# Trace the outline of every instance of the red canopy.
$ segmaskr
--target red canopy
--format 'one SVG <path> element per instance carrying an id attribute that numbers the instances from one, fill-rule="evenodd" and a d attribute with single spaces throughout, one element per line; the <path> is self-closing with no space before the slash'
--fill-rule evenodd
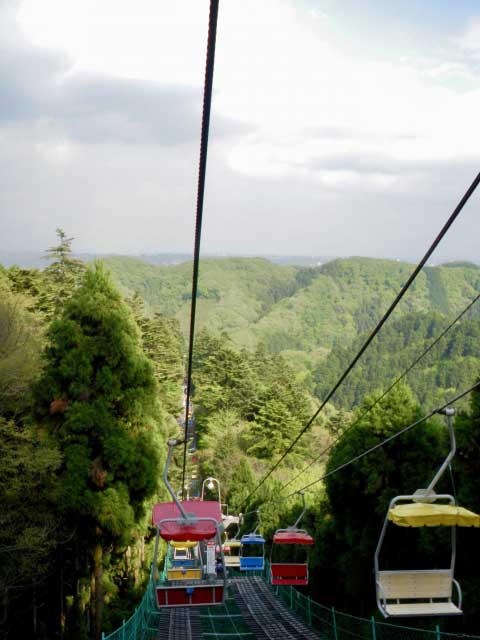
<path id="1" fill-rule="evenodd" d="M 298 531 L 292 530 L 290 531 L 281 531 L 274 534 L 273 541 L 274 544 L 293 544 L 314 545 L 314 539 L 307 533 L 303 531 Z"/>
<path id="2" fill-rule="evenodd" d="M 153 508 L 152 521 L 153 525 L 158 526 L 161 520 L 174 518 L 176 520 L 172 522 L 166 522 L 160 525 L 160 535 L 164 540 L 191 541 L 196 541 L 213 538 L 216 534 L 216 528 L 215 523 L 222 523 L 222 518 L 220 504 L 215 501 L 183 501 L 182 506 L 188 515 L 194 518 L 211 518 L 216 522 L 210 521 L 185 521 L 176 504 L 172 502 L 155 504 Z"/>

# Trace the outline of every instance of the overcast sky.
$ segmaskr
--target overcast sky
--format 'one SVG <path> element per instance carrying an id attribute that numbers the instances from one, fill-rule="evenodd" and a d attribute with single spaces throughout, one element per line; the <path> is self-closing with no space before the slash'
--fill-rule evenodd
<path id="1" fill-rule="evenodd" d="M 217 46 L 202 247 L 205 252 L 263 254 L 359 255 L 418 258 L 425 250 L 480 169 L 480 2 L 473 0 L 220 0 Z M 132 253 L 192 251 L 198 155 L 209 0 L 0 0 L 0 234 L 2 250 L 41 250 L 54 243 L 56 226 L 75 236 L 76 251 Z M 474 197 L 433 260 L 468 259 L 480 262 L 480 193 Z"/>

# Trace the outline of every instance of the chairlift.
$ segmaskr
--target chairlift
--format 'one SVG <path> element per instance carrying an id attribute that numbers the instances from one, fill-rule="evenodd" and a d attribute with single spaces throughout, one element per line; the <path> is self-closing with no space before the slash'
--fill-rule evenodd
<path id="1" fill-rule="evenodd" d="M 240 553 L 242 544 L 239 540 L 235 539 L 231 539 L 224 542 L 223 546 L 225 565 L 228 568 L 240 568 L 240 560 L 241 562 Z"/>
<path id="2" fill-rule="evenodd" d="M 237 531 L 233 538 L 227 538 L 223 544 L 223 548 L 225 564 L 227 568 L 233 568 L 237 569 L 240 568 L 240 560 L 242 543 L 237 537 L 240 531 L 240 518 L 238 515 L 235 521 L 233 521 L 237 526 Z M 228 537 L 228 530 L 226 526 L 226 534 Z M 225 525 L 225 518 L 224 523 Z"/>
<path id="3" fill-rule="evenodd" d="M 450 437 L 451 449 L 445 460 L 426 489 L 419 489 L 412 495 L 400 495 L 391 500 L 375 553 L 374 560 L 377 606 L 384 617 L 419 617 L 457 615 L 462 615 L 462 593 L 460 585 L 454 576 L 456 553 L 456 526 L 480 527 L 480 516 L 457 505 L 454 496 L 447 494 L 436 494 L 434 488 L 450 464 L 455 454 L 456 444 L 453 424 L 454 408 L 447 408 L 439 412 L 446 416 Z M 389 521 L 400 527 L 431 527 L 446 526 L 451 528 L 451 541 L 450 566 L 443 569 L 411 570 L 381 570 L 379 559 Z M 454 586 L 456 594 L 457 604 L 453 600 Z"/>
<path id="4" fill-rule="evenodd" d="M 168 547 L 165 565 L 166 567 L 166 578 L 169 580 L 181 580 L 200 579 L 201 577 L 203 562 L 200 547 L 198 542 L 186 541 L 171 541 Z"/>
<path id="5" fill-rule="evenodd" d="M 310 536 L 306 530 L 297 528 L 306 511 L 304 492 L 299 492 L 302 498 L 303 506 L 303 510 L 293 525 L 284 529 L 278 529 L 273 536 L 273 541 L 270 558 L 270 581 L 272 585 L 307 585 L 309 580 L 308 563 L 308 548 L 314 544 L 314 538 Z M 279 557 L 283 553 L 279 550 L 283 548 L 289 548 L 290 562 L 281 562 Z M 298 555 L 302 555 L 302 560 L 298 559 Z"/>
<path id="6" fill-rule="evenodd" d="M 224 604 L 227 584 L 227 579 L 221 541 L 221 535 L 223 531 L 222 517 L 219 503 L 215 501 L 189 500 L 180 502 L 168 481 L 168 470 L 171 463 L 174 447 L 184 442 L 172 439 L 168 441 L 169 449 L 163 476 L 164 481 L 173 501 L 157 504 L 153 507 L 152 521 L 157 530 L 152 575 L 155 576 L 155 568 L 158 564 L 159 544 L 160 537 L 170 543 L 170 558 L 174 561 L 195 560 L 192 567 L 168 565 L 161 578 L 155 581 L 156 604 L 159 609 L 166 607 L 205 606 Z M 220 561 L 220 567 L 217 566 L 217 556 Z M 194 557 L 185 558 L 189 555 Z"/>
<path id="7" fill-rule="evenodd" d="M 240 538 L 240 571 L 263 571 L 264 567 L 264 550 L 265 540 L 257 531 L 261 523 L 260 509 L 253 512 L 256 513 L 258 517 L 257 525 L 251 533 L 245 534 Z"/>

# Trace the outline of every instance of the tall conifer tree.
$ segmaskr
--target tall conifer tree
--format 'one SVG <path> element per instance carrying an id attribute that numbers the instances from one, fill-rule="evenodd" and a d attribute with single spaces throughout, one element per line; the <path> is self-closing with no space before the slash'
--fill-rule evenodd
<path id="1" fill-rule="evenodd" d="M 91 607 L 94 612 L 95 637 L 100 638 L 103 605 L 102 576 L 105 549 L 111 545 L 128 542 L 135 522 L 142 514 L 144 500 L 156 491 L 159 474 L 159 453 L 164 448 L 162 420 L 157 398 L 157 387 L 151 363 L 142 352 L 140 334 L 131 313 L 99 263 L 86 272 L 81 285 L 66 304 L 60 317 L 52 323 L 49 332 L 50 343 L 46 351 L 44 373 L 37 389 L 44 420 L 58 441 L 64 457 L 56 499 L 60 510 L 76 523 L 81 545 L 88 546 L 93 588 Z"/>
<path id="2" fill-rule="evenodd" d="M 85 264 L 80 260 L 73 257 L 71 246 L 74 238 L 67 236 L 63 229 L 57 227 L 56 232 L 59 244 L 48 249 L 45 258 L 52 261 L 45 269 L 43 273 L 45 282 L 45 290 L 41 296 L 40 306 L 49 316 L 60 310 L 70 297 L 77 286 L 81 277 L 85 270 Z"/>

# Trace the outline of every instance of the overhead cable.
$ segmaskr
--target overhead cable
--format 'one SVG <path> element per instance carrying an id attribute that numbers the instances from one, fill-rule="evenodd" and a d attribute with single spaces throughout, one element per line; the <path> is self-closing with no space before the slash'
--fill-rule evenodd
<path id="1" fill-rule="evenodd" d="M 372 341 L 388 319 L 433 253 L 476 189 L 480 181 L 480 172 L 475 178 L 429 248 L 397 295 L 384 315 L 373 330 L 359 351 L 330 391 L 319 407 L 304 427 L 289 445 L 285 451 L 277 461 L 264 476 L 254 489 L 250 493 L 245 500 L 246 505 L 249 500 L 264 483 L 296 445 L 315 420 L 355 366 Z"/>
<path id="2" fill-rule="evenodd" d="M 195 329 L 196 307 L 199 271 L 201 234 L 202 226 L 207 156 L 214 68 L 216 37 L 219 0 L 210 0 L 210 4 L 208 34 L 203 103 L 198 182 L 196 209 L 196 219 L 192 284 L 192 292 L 190 322 L 186 396 L 185 417 L 185 430 L 181 492 L 182 490 L 182 501 L 184 496 L 187 453 L 189 414 L 191 391 L 193 352 Z"/>
<path id="3" fill-rule="evenodd" d="M 411 364 L 408 368 L 404 370 L 402 374 L 396 378 L 392 384 L 350 425 L 336 438 L 326 447 L 321 451 L 319 455 L 295 476 L 291 479 L 283 486 L 282 491 L 307 471 L 319 460 L 346 434 L 352 429 L 372 411 L 398 383 L 404 379 L 408 374 L 433 348 L 448 332 L 472 307 L 480 298 L 480 292 L 461 312 L 439 335 Z"/>
<path id="4" fill-rule="evenodd" d="M 397 438 L 421 424 L 467 395 L 480 386 L 480 381 L 442 405 L 442 406 L 435 409 L 425 416 L 421 418 L 389 437 L 360 454 L 323 475 L 319 478 L 311 482 L 300 489 L 293 492 L 283 499 L 283 501 L 295 495 L 300 491 L 305 491 L 322 481 L 363 458 Z"/>

